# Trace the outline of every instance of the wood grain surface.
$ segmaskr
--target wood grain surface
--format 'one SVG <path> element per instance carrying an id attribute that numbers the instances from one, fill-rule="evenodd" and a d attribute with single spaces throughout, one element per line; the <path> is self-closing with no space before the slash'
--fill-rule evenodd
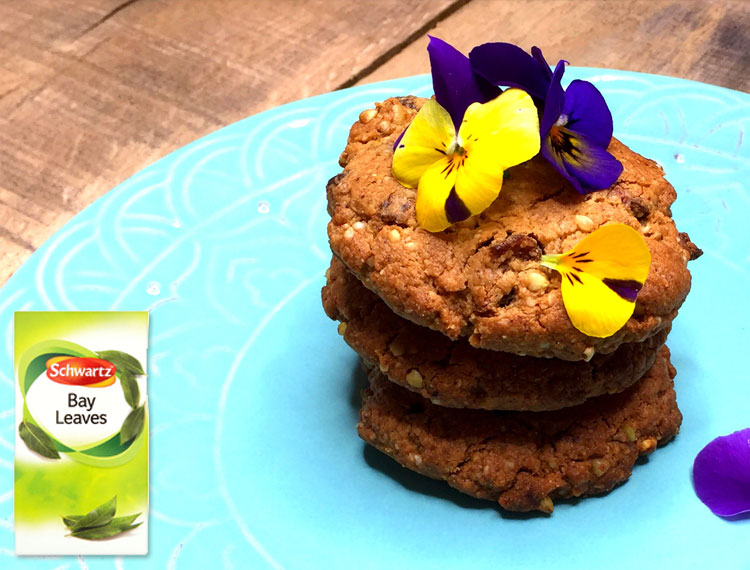
<path id="1" fill-rule="evenodd" d="M 0 0 L 0 284 L 40 245 L 78 211 L 129 176 L 173 150 L 224 125 L 280 104 L 354 84 L 428 72 L 425 33 L 434 33 L 465 50 L 484 41 L 510 41 L 525 47 L 540 45 L 551 62 L 563 57 L 575 65 L 634 70 L 689 78 L 745 91 L 750 90 L 750 1 L 469 0 L 304 1 L 300 0 Z"/>

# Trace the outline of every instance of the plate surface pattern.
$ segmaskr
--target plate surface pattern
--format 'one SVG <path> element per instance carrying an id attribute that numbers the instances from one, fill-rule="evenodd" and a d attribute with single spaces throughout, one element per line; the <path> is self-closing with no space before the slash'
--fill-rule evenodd
<path id="1" fill-rule="evenodd" d="M 574 567 L 588 559 L 612 567 L 703 565 L 748 568 L 747 521 L 729 523 L 713 517 L 693 495 L 690 477 L 693 456 L 713 437 L 750 424 L 750 393 L 742 356 L 750 339 L 746 318 L 750 313 L 746 284 L 750 281 L 750 192 L 750 96 L 720 88 L 671 78 L 604 70 L 569 68 L 565 79 L 590 79 L 603 91 L 615 118 L 615 135 L 635 150 L 660 162 L 680 196 L 673 210 L 677 223 L 707 253 L 692 265 L 693 291 L 671 335 L 679 403 L 685 416 L 681 436 L 636 469 L 632 481 L 603 498 L 558 506 L 552 517 L 515 517 L 409 474 L 364 447 L 354 432 L 358 376 L 355 360 L 320 309 L 319 290 L 330 255 L 326 235 L 325 182 L 339 170 L 337 162 L 351 124 L 363 108 L 394 94 L 430 95 L 429 77 L 422 76 L 359 87 L 290 104 L 246 119 L 180 149 L 125 181 L 74 218 L 37 251 L 0 291 L 0 565 L 4 568 L 227 568 L 382 567 L 388 564 L 417 567 Z M 13 557 L 13 444 L 14 440 L 12 318 L 15 310 L 104 310 L 150 310 L 151 540 L 149 557 L 22 559 Z"/>

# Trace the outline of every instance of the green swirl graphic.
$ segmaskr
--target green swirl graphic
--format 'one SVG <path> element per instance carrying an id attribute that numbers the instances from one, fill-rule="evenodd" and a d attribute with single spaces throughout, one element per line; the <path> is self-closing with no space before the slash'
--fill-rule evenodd
<path id="1" fill-rule="evenodd" d="M 62 356 L 79 357 L 100 357 L 96 353 L 70 341 L 56 339 L 41 342 L 28 349 L 19 359 L 18 372 L 19 387 L 23 398 L 23 422 L 32 424 L 44 432 L 59 453 L 63 453 L 77 462 L 93 466 L 114 467 L 128 462 L 136 455 L 148 433 L 147 425 L 148 421 L 147 414 L 144 420 L 144 429 L 135 437 L 123 443 L 120 431 L 105 439 L 76 448 L 64 444 L 54 437 L 34 419 L 26 403 L 26 395 L 32 385 L 46 371 L 46 363 L 50 358 Z M 125 372 L 117 370 L 118 378 Z"/>

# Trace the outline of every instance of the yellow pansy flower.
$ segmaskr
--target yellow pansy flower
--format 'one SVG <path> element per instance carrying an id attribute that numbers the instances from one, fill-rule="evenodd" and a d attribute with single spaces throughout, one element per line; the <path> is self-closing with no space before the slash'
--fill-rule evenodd
<path id="1" fill-rule="evenodd" d="M 523 90 L 509 89 L 487 103 L 472 103 L 466 110 L 457 133 L 449 112 L 434 100 L 428 101 L 420 110 L 403 135 L 394 152 L 393 163 L 393 174 L 403 185 L 417 189 L 416 214 L 419 225 L 432 233 L 441 231 L 453 224 L 484 211 L 497 197 L 501 189 L 504 170 L 528 160 L 539 152 L 540 146 L 538 114 L 531 97 Z"/>
<path id="2" fill-rule="evenodd" d="M 603 226 L 582 239 L 574 248 L 563 254 L 542 256 L 541 265 L 556 270 L 562 275 L 561 292 L 566 311 L 573 325 L 586 335 L 602 338 L 610 336 L 622 328 L 633 314 L 636 298 L 648 275 L 651 259 L 649 248 L 641 234 L 626 224 L 615 223 Z"/>

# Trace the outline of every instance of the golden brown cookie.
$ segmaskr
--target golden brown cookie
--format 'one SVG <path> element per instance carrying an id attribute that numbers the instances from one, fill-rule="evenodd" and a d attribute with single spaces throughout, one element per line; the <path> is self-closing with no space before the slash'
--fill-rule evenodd
<path id="1" fill-rule="evenodd" d="M 327 188 L 329 214 L 333 217 L 327 228 L 332 250 L 355 275 L 401 316 L 455 339 L 467 337 L 472 346 L 540 357 L 555 357 L 570 360 L 590 359 L 594 353 L 610 353 L 624 343 L 640 342 L 668 327 L 691 287 L 687 261 L 700 253 L 685 234 L 679 234 L 672 220 L 670 206 L 677 196 L 658 165 L 613 139 L 609 150 L 624 166 L 623 174 L 610 189 L 580 196 L 541 156 L 509 170 L 499 197 L 486 212 L 434 234 L 417 226 L 415 215 L 416 190 L 405 188 L 391 176 L 392 146 L 397 136 L 404 130 L 425 100 L 406 97 L 390 99 L 363 113 L 351 129 L 348 143 L 339 160 L 345 170 L 330 181 Z M 539 261 L 543 253 L 564 253 L 585 236 L 607 222 L 622 222 L 641 232 L 652 255 L 651 271 L 639 296 L 633 317 L 614 335 L 604 339 L 590 337 L 573 328 L 562 303 L 559 274 L 541 267 Z"/>
<path id="2" fill-rule="evenodd" d="M 328 273 L 328 281 L 322 292 L 324 308 L 330 317 L 343 323 L 340 328 L 346 342 L 364 359 L 374 364 L 391 380 L 443 406 L 511 410 L 552 410 L 579 404 L 590 398 L 624 390 L 638 380 L 653 364 L 659 349 L 666 339 L 668 328 L 640 343 L 625 343 L 612 353 L 595 355 L 589 362 L 516 356 L 509 353 L 474 348 L 464 339 L 453 341 L 438 332 L 419 326 L 396 315 L 373 293 L 366 288 L 335 258 Z"/>
<path id="3" fill-rule="evenodd" d="M 551 412 L 505 412 L 447 408 L 437 405 L 389 381 L 375 368 L 370 375 L 370 387 L 364 391 L 358 431 L 362 438 L 406 467 L 429 477 L 443 480 L 460 491 L 475 497 L 496 501 L 507 510 L 552 512 L 554 500 L 605 493 L 629 477 L 636 459 L 668 441 L 678 432 L 682 417 L 676 404 L 672 380 L 676 372 L 669 362 L 669 352 L 664 346 L 656 362 L 641 380 L 624 392 L 591 400 L 579 406 Z"/>

